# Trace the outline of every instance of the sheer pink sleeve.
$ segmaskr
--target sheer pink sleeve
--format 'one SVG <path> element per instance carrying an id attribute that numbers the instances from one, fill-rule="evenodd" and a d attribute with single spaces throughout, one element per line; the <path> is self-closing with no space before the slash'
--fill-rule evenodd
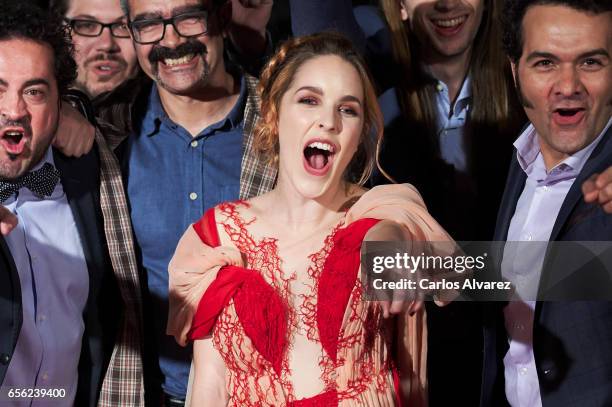
<path id="1" fill-rule="evenodd" d="M 349 210 L 346 217 L 346 223 L 349 224 L 361 218 L 370 218 L 393 221 L 408 229 L 415 240 L 440 241 L 453 241 L 446 231 L 437 223 L 429 213 L 419 192 L 411 184 L 397 184 L 393 185 L 384 185 L 375 187 L 365 193 Z"/>
<path id="2" fill-rule="evenodd" d="M 203 294 L 215 279 L 220 268 L 227 265 L 242 266 L 242 260 L 240 252 L 232 247 L 218 246 L 214 247 L 205 243 L 219 244 L 214 221 L 214 209 L 211 209 L 195 224 L 188 228 L 181 238 L 169 265 L 169 311 L 167 329 L 167 334 L 174 336 L 180 345 L 185 346 L 188 340 L 187 335 L 191 329 L 193 318 Z"/>
<path id="3" fill-rule="evenodd" d="M 452 243 L 444 247 L 454 247 L 454 241 L 428 212 L 424 202 L 418 191 L 411 184 L 380 185 L 365 193 L 351 208 L 347 213 L 346 222 L 348 224 L 363 218 L 371 218 L 396 222 L 408 230 L 413 240 Z M 426 372 L 427 358 L 427 330 L 425 308 L 413 316 L 405 315 L 399 316 L 398 333 L 398 346 L 396 360 L 400 374 L 400 391 L 407 406 L 427 406 L 427 376 Z"/>

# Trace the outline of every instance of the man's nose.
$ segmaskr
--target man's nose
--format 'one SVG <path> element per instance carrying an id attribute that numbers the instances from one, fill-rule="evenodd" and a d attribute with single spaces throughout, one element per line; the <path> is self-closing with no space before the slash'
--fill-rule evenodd
<path id="1" fill-rule="evenodd" d="M 14 93 L 5 93 L 3 97 L 0 100 L 0 114 L 2 121 L 10 120 L 11 121 L 16 121 L 21 119 L 27 115 L 26 103 L 21 95 Z"/>
<path id="2" fill-rule="evenodd" d="M 118 52 L 120 49 L 116 41 L 116 39 L 112 34 L 110 27 L 104 27 L 99 37 L 97 37 L 96 48 L 99 51 L 114 52 Z"/>
<path id="3" fill-rule="evenodd" d="M 164 36 L 160 42 L 160 45 L 173 49 L 177 47 L 181 40 L 180 36 L 177 32 L 172 24 L 167 24 L 165 28 L 165 32 Z"/>
<path id="4" fill-rule="evenodd" d="M 554 90 L 555 94 L 560 96 L 567 97 L 577 95 L 583 93 L 584 87 L 581 81 L 580 75 L 575 66 L 561 66 L 559 72 L 555 85 Z"/>
<path id="5" fill-rule="evenodd" d="M 461 2 L 458 0 L 437 0 L 436 2 L 435 0 L 434 8 L 439 11 L 448 11 L 453 9 Z"/>

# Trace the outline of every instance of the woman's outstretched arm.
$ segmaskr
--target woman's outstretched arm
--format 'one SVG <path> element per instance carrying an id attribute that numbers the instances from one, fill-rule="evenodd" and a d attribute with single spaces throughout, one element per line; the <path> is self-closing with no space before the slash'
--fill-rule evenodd
<path id="1" fill-rule="evenodd" d="M 212 337 L 208 337 L 194 341 L 193 353 L 194 373 L 190 407 L 223 407 L 227 405 L 228 401 L 228 396 L 226 382 L 226 366 L 219 352 L 214 348 Z"/>

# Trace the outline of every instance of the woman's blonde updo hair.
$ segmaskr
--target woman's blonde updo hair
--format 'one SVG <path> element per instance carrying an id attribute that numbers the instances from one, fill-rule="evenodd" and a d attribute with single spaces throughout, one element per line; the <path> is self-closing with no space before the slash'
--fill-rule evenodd
<path id="1" fill-rule="evenodd" d="M 267 160 L 272 165 L 278 165 L 279 145 L 278 124 L 281 99 L 293 82 L 296 72 L 306 61 L 320 56 L 331 55 L 338 56 L 352 65 L 358 73 L 361 79 L 364 92 L 364 124 L 360 138 L 360 143 L 357 151 L 349 164 L 345 174 L 345 180 L 362 185 L 368 180 L 374 167 L 376 152 L 382 136 L 383 128 L 382 114 L 378 105 L 375 91 L 368 71 L 365 64 L 348 39 L 336 33 L 319 33 L 312 35 L 292 38 L 285 42 L 271 59 L 265 67 L 260 77 L 258 91 L 261 98 L 261 119 L 257 125 L 254 138 L 254 146 Z"/>

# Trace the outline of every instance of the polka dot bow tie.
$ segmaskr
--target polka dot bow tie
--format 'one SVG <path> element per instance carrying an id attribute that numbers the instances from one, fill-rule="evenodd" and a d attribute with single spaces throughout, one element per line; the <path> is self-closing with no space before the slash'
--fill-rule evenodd
<path id="1" fill-rule="evenodd" d="M 3 202 L 17 192 L 20 188 L 25 187 L 32 191 L 35 194 L 41 197 L 50 196 L 53 192 L 60 178 L 60 172 L 51 163 L 46 163 L 39 169 L 28 173 L 14 181 L 0 181 L 0 201 Z"/>

